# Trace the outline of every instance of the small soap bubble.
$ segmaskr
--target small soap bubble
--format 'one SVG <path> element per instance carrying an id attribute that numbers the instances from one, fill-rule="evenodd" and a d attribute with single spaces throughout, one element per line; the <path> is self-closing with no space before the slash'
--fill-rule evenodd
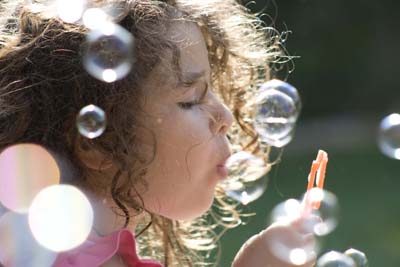
<path id="1" fill-rule="evenodd" d="M 279 222 L 284 223 L 289 223 L 299 218 L 300 218 L 301 214 L 302 207 L 301 202 L 295 199 L 289 199 L 282 202 L 277 205 L 272 209 L 270 217 L 271 217 L 271 223 Z"/>
<path id="2" fill-rule="evenodd" d="M 109 16 L 101 9 L 99 8 L 89 8 L 83 13 L 82 18 L 83 24 L 88 28 L 92 30 L 96 29 L 101 28 L 103 24 L 108 23 L 110 20 Z"/>
<path id="3" fill-rule="evenodd" d="M 229 170 L 229 174 L 230 180 L 235 180 L 254 181 L 258 179 L 264 175 L 269 169 L 269 168 L 265 162 L 262 158 L 257 157 L 250 153 L 245 151 L 240 151 L 230 156 L 226 162 L 226 166 Z"/>
<path id="4" fill-rule="evenodd" d="M 353 259 L 350 257 L 342 253 L 335 251 L 330 251 L 321 256 L 318 260 L 316 266 L 319 267 L 357 267 Z"/>
<path id="5" fill-rule="evenodd" d="M 297 89 L 288 83 L 277 79 L 273 79 L 261 85 L 260 90 L 261 91 L 272 89 L 274 89 L 282 92 L 290 97 L 293 101 L 295 105 L 296 109 L 297 117 L 300 113 L 302 104 L 301 105 L 301 100 Z"/>
<path id="6" fill-rule="evenodd" d="M 60 18 L 64 21 L 68 23 L 73 23 L 81 19 L 83 13 L 87 4 L 85 0 L 57 0 L 56 3 L 57 13 L 59 17 Z"/>
<path id="7" fill-rule="evenodd" d="M 356 267 L 368 267 L 368 260 L 366 256 L 363 252 L 353 248 L 350 248 L 344 252 L 344 254 L 351 257 L 354 261 L 356 265 Z"/>
<path id="8" fill-rule="evenodd" d="M 273 232 L 266 241 L 268 242 L 268 245 L 271 249 L 271 253 L 278 259 L 283 262 L 288 263 L 292 265 L 303 265 L 308 262 L 312 262 L 315 258 L 315 256 L 319 248 L 315 240 L 309 237 L 305 237 L 301 232 L 287 232 L 287 224 L 282 222 L 277 222 L 270 226 Z"/>
<path id="9" fill-rule="evenodd" d="M 266 176 L 258 179 L 254 181 L 244 182 L 246 181 L 226 181 L 220 185 L 222 186 L 228 196 L 240 202 L 244 205 L 246 205 L 262 196 L 265 191 L 267 187 L 267 182 L 268 180 Z"/>
<path id="10" fill-rule="evenodd" d="M 12 212 L 8 212 L 0 218 L 0 261 L 4 266 L 23 267 L 29 266 L 32 267 L 51 267 L 57 256 L 55 252 L 46 249 L 39 244 L 34 238 L 29 228 L 28 219 L 26 214 L 21 214 Z"/>
<path id="11" fill-rule="evenodd" d="M 400 114 L 394 113 L 386 117 L 381 121 L 379 130 L 378 139 L 378 144 L 380 149 L 382 153 L 389 157 L 396 159 L 400 159 Z"/>
<path id="12" fill-rule="evenodd" d="M 94 77 L 100 80 L 110 83 L 123 78 L 130 72 L 134 59 L 133 55 L 134 39 L 130 32 L 129 32 L 121 26 L 108 21 L 101 20 L 100 27 L 96 26 L 96 24 L 87 19 L 88 25 L 93 26 L 93 30 L 87 35 L 86 42 L 87 46 L 83 60 L 86 70 Z"/>
<path id="13" fill-rule="evenodd" d="M 69 250 L 79 245 L 85 241 L 91 230 L 93 222 L 93 212 L 92 207 L 89 201 L 83 193 L 75 187 L 68 185 L 54 185 L 46 188 L 39 193 L 34 200 L 29 210 L 28 216 L 30 229 L 38 243 L 50 250 L 58 252 Z"/>
<path id="14" fill-rule="evenodd" d="M 222 188 L 224 189 L 227 195 L 240 202 L 245 205 L 257 199 L 265 192 L 267 185 L 267 178 L 263 176 L 269 171 L 269 167 L 264 160 L 251 154 L 250 152 L 240 151 L 235 153 L 227 160 L 226 165 L 229 170 L 229 178 L 221 183 Z"/>
<path id="15" fill-rule="evenodd" d="M 282 92 L 275 89 L 262 90 L 256 100 L 256 112 L 254 122 L 254 127 L 261 137 L 259 138 L 265 142 L 269 142 L 271 140 L 278 140 L 286 137 L 291 133 L 295 126 L 295 123 L 298 116 L 294 101 L 289 96 Z"/>
<path id="16" fill-rule="evenodd" d="M 319 218 L 319 221 L 315 223 L 313 227 L 313 231 L 316 235 L 321 236 L 326 235 L 332 232 L 336 227 L 338 223 L 339 207 L 338 201 L 335 195 L 329 191 L 323 190 L 319 188 L 313 188 L 307 193 L 306 193 L 303 199 L 303 204 L 306 205 L 305 203 L 309 203 L 309 207 L 313 207 L 311 214 Z"/>
<path id="17" fill-rule="evenodd" d="M 56 162 L 47 150 L 40 146 L 35 144 L 19 144 L 6 148 L 0 155 L 0 202 L 7 208 L 13 211 L 22 213 L 27 212 L 35 196 L 45 187 L 60 183 L 60 171 Z"/>
<path id="18" fill-rule="evenodd" d="M 80 134 L 88 138 L 92 139 L 97 137 L 101 135 L 105 131 L 106 125 L 106 116 L 104 111 L 100 108 L 96 106 L 91 104 L 81 109 L 77 117 L 77 122 L 76 120 L 78 130 Z"/>

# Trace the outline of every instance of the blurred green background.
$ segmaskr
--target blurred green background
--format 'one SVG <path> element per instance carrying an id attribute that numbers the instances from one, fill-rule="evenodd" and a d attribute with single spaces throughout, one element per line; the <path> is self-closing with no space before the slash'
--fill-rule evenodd
<path id="1" fill-rule="evenodd" d="M 221 266 L 229 266 L 241 244 L 267 226 L 270 212 L 275 205 L 289 198 L 299 198 L 305 189 L 307 177 L 312 160 L 315 159 L 318 149 L 323 149 L 329 153 L 329 160 L 325 188 L 337 195 L 340 205 L 340 221 L 335 231 L 321 239 L 322 248 L 320 254 L 330 250 L 344 251 L 351 247 L 364 251 L 368 257 L 371 267 L 400 267 L 400 162 L 384 156 L 379 150 L 376 140 L 380 121 L 392 112 L 400 112 L 400 88 L 398 80 L 400 76 L 400 18 L 398 14 L 400 9 L 400 1 L 388 0 L 375 1 L 371 0 L 332 1 L 316 0 L 256 0 L 243 3 L 254 12 L 263 11 L 269 15 L 262 18 L 280 31 L 291 31 L 285 45 L 291 55 L 300 57 L 294 59 L 295 69 L 286 80 L 298 89 L 302 97 L 303 109 L 297 125 L 295 138 L 285 149 L 281 162 L 269 174 L 269 187 L 262 197 L 249 205 L 249 211 L 254 211 L 258 214 L 250 219 L 247 224 L 230 231 L 222 238 L 222 259 Z"/>

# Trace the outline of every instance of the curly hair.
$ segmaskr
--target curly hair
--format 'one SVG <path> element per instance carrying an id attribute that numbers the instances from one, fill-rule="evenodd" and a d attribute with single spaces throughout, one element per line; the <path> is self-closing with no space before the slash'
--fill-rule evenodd
<path id="1" fill-rule="evenodd" d="M 15 5 L 7 8 L 5 4 L 1 6 L 2 30 L 0 37 L 0 150 L 17 143 L 36 143 L 48 148 L 69 161 L 74 168 L 76 178 L 70 182 L 79 184 L 87 178 L 90 171 L 78 157 L 78 149 L 98 151 L 116 166 L 118 170 L 105 189 L 125 216 L 127 225 L 131 217 L 143 212 L 150 216 L 142 225 L 142 231 L 137 235 L 141 254 L 163 262 L 167 266 L 198 266 L 208 264 L 204 261 L 211 255 L 217 255 L 218 239 L 226 229 L 235 227 L 241 223 L 241 215 L 237 208 L 237 203 L 226 198 L 221 188 L 217 188 L 213 209 L 194 221 L 175 221 L 147 212 L 137 189 L 139 184 L 146 185 L 143 177 L 151 160 L 143 159 L 135 133 L 142 127 L 140 123 L 142 91 L 141 84 L 153 68 L 162 62 L 166 51 L 172 52 L 173 58 L 172 66 L 179 70 L 179 48 L 167 38 L 167 31 L 172 21 L 177 19 L 196 23 L 205 37 L 212 73 L 212 86 L 226 105 L 232 110 L 236 121 L 229 134 L 231 142 L 250 152 L 264 157 L 268 163 L 269 147 L 261 147 L 251 123 L 252 109 L 248 104 L 261 83 L 270 78 L 271 66 L 282 61 L 285 56 L 278 32 L 271 27 L 265 27 L 261 21 L 244 7 L 233 0 L 185 0 L 163 1 L 136 0 L 132 1 L 114 0 L 93 0 L 93 6 L 118 5 L 122 11 L 114 20 L 131 33 L 135 39 L 134 56 L 134 69 L 124 78 L 113 83 L 105 83 L 90 76 L 83 67 L 82 58 L 88 29 L 81 25 L 64 22 L 39 8 L 40 1 L 35 0 L 32 5 Z M 107 130 L 97 139 L 83 138 L 75 129 L 75 119 L 80 109 L 87 104 L 94 104 L 102 108 L 107 115 Z M 62 172 L 62 179 L 69 182 L 66 172 Z M 127 105 L 134 111 L 126 113 Z"/>

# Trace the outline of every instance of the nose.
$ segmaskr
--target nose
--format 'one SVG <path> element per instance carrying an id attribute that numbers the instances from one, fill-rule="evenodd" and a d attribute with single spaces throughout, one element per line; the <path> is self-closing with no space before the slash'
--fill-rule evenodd
<path id="1" fill-rule="evenodd" d="M 226 135 L 234 120 L 233 114 L 227 106 L 221 103 L 219 103 L 218 107 L 215 111 L 214 119 L 215 118 L 214 124 L 215 134 L 217 134 Z"/>

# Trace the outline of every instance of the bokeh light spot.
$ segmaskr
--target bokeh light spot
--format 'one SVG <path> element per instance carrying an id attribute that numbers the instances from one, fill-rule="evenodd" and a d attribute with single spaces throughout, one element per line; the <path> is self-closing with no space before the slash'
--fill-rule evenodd
<path id="1" fill-rule="evenodd" d="M 69 250 L 79 245 L 85 241 L 91 229 L 93 222 L 93 212 L 91 204 L 83 193 L 75 187 L 68 185 L 51 186 L 41 191 L 34 200 L 29 210 L 29 224 L 32 232 L 37 241 L 42 245 L 47 248 L 54 251 L 64 251 Z"/>
<path id="2" fill-rule="evenodd" d="M 0 201 L 5 207 L 13 211 L 20 212 L 27 212 L 33 199 L 39 191 L 48 186 L 60 183 L 60 171 L 56 162 L 47 150 L 38 145 L 32 144 L 19 144 L 6 148 L 0 155 Z"/>

